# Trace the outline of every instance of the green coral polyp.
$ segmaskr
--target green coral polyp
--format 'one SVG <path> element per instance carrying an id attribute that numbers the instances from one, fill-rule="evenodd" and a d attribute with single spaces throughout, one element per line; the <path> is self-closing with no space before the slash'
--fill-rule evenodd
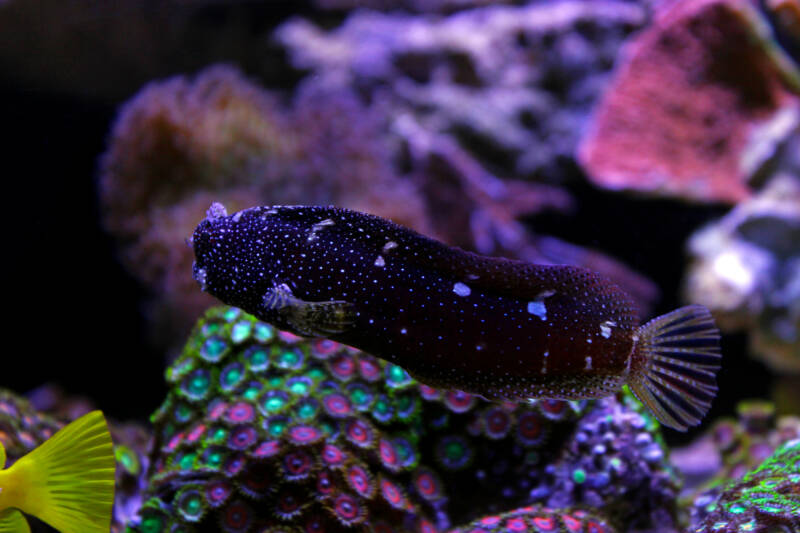
<path id="1" fill-rule="evenodd" d="M 741 480 L 730 483 L 721 494 L 715 508 L 707 507 L 709 513 L 698 532 L 707 530 L 731 533 L 738 531 L 755 531 L 768 526 L 777 528 L 784 527 L 791 529 L 800 526 L 800 474 L 798 470 L 800 455 L 800 438 L 783 444 L 757 468 L 745 474 Z"/>
<path id="2" fill-rule="evenodd" d="M 247 321 L 243 321 L 237 323 L 232 326 L 231 331 L 231 339 L 234 344 L 240 344 L 248 339 L 252 332 L 253 328 L 251 323 Z"/>
<path id="3" fill-rule="evenodd" d="M 200 352 L 201 357 L 208 362 L 214 363 L 222 360 L 226 353 L 228 346 L 226 342 L 219 336 L 213 336 L 205 340 L 201 347 Z"/>
<path id="4" fill-rule="evenodd" d="M 268 369 L 269 365 L 269 355 L 266 349 L 257 345 L 246 352 L 244 357 L 249 371 L 254 372 L 262 372 Z"/>
<path id="5" fill-rule="evenodd" d="M 259 530 L 318 522 L 324 529 L 341 530 L 343 520 L 368 529 L 381 523 L 396 524 L 395 531 L 435 531 L 433 501 L 441 510 L 454 476 L 471 475 L 472 464 L 492 473 L 494 459 L 524 464 L 526 455 L 538 451 L 534 442 L 523 451 L 514 438 L 488 439 L 480 429 L 474 433 L 470 420 L 481 422 L 488 404 L 478 399 L 423 391 L 404 369 L 329 341 L 308 341 L 280 332 L 242 312 L 223 307 L 210 310 L 194 332 L 183 353 L 166 374 L 173 389 L 153 418 L 160 448 L 141 518 L 132 531 Z M 516 435 L 522 411 L 546 426 L 576 419 L 582 407 L 559 411 L 558 422 L 543 419 L 540 405 L 507 406 L 508 435 Z"/>

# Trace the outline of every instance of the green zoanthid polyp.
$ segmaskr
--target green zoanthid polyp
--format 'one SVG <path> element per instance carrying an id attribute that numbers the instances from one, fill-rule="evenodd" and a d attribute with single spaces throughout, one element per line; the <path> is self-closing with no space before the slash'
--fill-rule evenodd
<path id="1" fill-rule="evenodd" d="M 592 271 L 572 266 L 537 265 L 508 259 L 485 257 L 448 246 L 376 216 L 334 207 L 302 206 L 255 207 L 228 216 L 221 204 L 213 204 L 191 238 L 196 258 L 192 273 L 202 288 L 222 301 L 299 335 L 327 337 L 358 348 L 403 367 L 418 380 L 433 387 L 463 390 L 489 399 L 518 401 L 533 398 L 570 399 L 598 398 L 612 394 L 627 384 L 663 424 L 681 430 L 700 422 L 716 392 L 715 375 L 720 365 L 719 333 L 707 308 L 695 305 L 683 307 L 640 326 L 635 306 L 629 296 L 613 283 Z"/>

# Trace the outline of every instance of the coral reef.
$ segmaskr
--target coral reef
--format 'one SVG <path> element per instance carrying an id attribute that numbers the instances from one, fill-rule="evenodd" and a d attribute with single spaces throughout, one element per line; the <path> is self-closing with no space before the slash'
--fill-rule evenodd
<path id="1" fill-rule="evenodd" d="M 489 5 L 495 3 L 499 4 L 508 3 L 514 3 L 510 0 L 383 0 L 314 0 L 314 4 L 320 9 L 327 10 L 351 10 L 356 8 L 383 11 L 395 11 L 401 9 L 405 11 L 416 13 L 447 13 Z"/>
<path id="2" fill-rule="evenodd" d="M 538 506 L 528 506 L 498 515 L 492 515 L 480 518 L 465 526 L 452 529 L 448 533 L 481 533 L 506 532 L 510 533 L 523 532 L 563 532 L 610 533 L 616 531 L 607 520 L 593 513 L 589 513 L 583 510 L 568 511 L 545 508 Z"/>
<path id="3" fill-rule="evenodd" d="M 576 505 L 608 507 L 620 523 L 653 528 L 653 519 L 674 521 L 676 488 L 653 419 L 612 398 L 599 403 L 536 401 L 526 404 L 496 404 L 456 391 L 440 391 L 416 383 L 403 369 L 329 340 L 306 341 L 276 329 L 235 308 L 212 308 L 196 327 L 181 356 L 166 373 L 172 392 L 153 418 L 156 439 L 151 457 L 150 483 L 139 518 L 130 524 L 133 531 L 168 531 L 172 527 L 220 528 L 229 531 L 295 526 L 336 530 L 357 525 L 386 531 L 439 530 L 533 503 L 555 503 L 568 514 Z M 634 517 L 633 506 L 644 504 L 646 511 Z"/>
<path id="4" fill-rule="evenodd" d="M 477 163 L 493 169 L 500 176 L 535 177 L 543 181 L 556 182 L 564 178 L 564 160 L 571 160 L 587 110 L 601 91 L 623 37 L 647 21 L 647 9 L 634 3 L 611 1 L 572 1 L 512 6 L 495 5 L 463 11 L 446 16 L 416 16 L 355 10 L 341 26 L 327 32 L 303 19 L 293 19 L 276 30 L 276 37 L 288 50 L 295 67 L 309 70 L 325 84 L 354 86 L 372 101 L 384 101 L 393 108 L 392 118 L 402 139 L 409 121 L 431 135 L 442 135 L 458 144 Z"/>
<path id="5" fill-rule="evenodd" d="M 549 508 L 562 508 L 578 503 L 600 510 L 617 524 L 626 524 L 625 530 L 649 529 L 656 523 L 661 531 L 678 531 L 676 499 L 680 485 L 679 478 L 666 460 L 666 447 L 655 430 L 658 422 L 631 396 L 625 396 L 625 402 L 621 403 L 612 398 L 598 401 L 598 405 L 579 420 L 574 433 L 556 461 L 545 467 L 545 482 L 530 493 L 534 501 L 543 501 Z"/>
<path id="6" fill-rule="evenodd" d="M 745 474 L 741 480 L 733 483 L 724 490 L 717 501 L 706 506 L 708 513 L 698 528 L 692 530 L 698 533 L 709 532 L 737 533 L 743 531 L 765 532 L 772 531 L 797 531 L 800 527 L 800 440 L 796 439 L 787 442 L 781 446 L 757 468 Z"/>
<path id="7" fill-rule="evenodd" d="M 300 91 L 292 111 L 284 111 L 275 97 L 244 78 L 239 72 L 229 67 L 211 67 L 191 79 L 182 77 L 151 83 L 122 108 L 109 139 L 109 148 L 101 160 L 99 184 L 106 228 L 118 239 L 122 261 L 149 289 L 154 298 L 150 306 L 151 321 L 157 325 L 156 337 L 163 345 L 188 332 L 194 320 L 212 301 L 196 290 L 190 276 L 191 250 L 183 244 L 211 200 L 224 201 L 237 209 L 260 203 L 291 204 L 302 203 L 339 204 L 378 212 L 426 231 L 425 216 L 413 186 L 394 176 L 369 113 L 353 97 L 341 92 L 323 94 Z"/>
<path id="8" fill-rule="evenodd" d="M 784 443 L 800 438 L 800 418 L 793 416 L 776 417 L 773 405 L 763 401 L 745 401 L 737 406 L 737 418 L 723 418 L 718 420 L 699 438 L 686 448 L 673 450 L 670 460 L 686 481 L 683 507 L 689 514 L 688 521 L 692 528 L 698 527 L 717 506 L 716 502 L 728 485 L 741 479 L 748 472 L 754 470 Z"/>
<path id="9" fill-rule="evenodd" d="M 749 180 L 775 152 L 775 147 L 800 125 L 800 70 L 774 41 L 767 23 L 749 0 L 684 0 L 672 3 L 666 2 L 656 15 L 654 23 L 633 40 L 614 82 L 596 111 L 593 123 L 582 142 L 579 153 L 581 164 L 596 184 L 613 189 L 626 189 L 703 201 L 738 202 L 750 196 Z"/>
<path id="10" fill-rule="evenodd" d="M 547 208 L 567 209 L 571 203 L 568 195 L 556 187 L 499 179 L 483 168 L 468 152 L 443 134 L 431 133 L 412 120 L 389 123 L 399 110 L 380 100 L 365 105 L 350 87 L 328 86 L 313 78 L 298 87 L 291 109 L 280 108 L 278 97 L 263 90 L 230 67 L 212 67 L 192 78 L 178 77 L 148 85 L 120 111 L 100 166 L 100 189 L 106 228 L 117 238 L 123 263 L 148 287 L 152 299 L 147 311 L 160 346 L 174 341 L 211 302 L 194 288 L 188 275 L 192 254 L 183 244 L 196 220 L 202 218 L 203 206 L 214 200 L 238 209 L 257 204 L 334 204 L 375 213 L 465 248 L 541 262 L 589 263 L 626 287 L 645 311 L 657 294 L 651 282 L 602 254 L 561 245 L 553 257 L 553 246 L 536 244 L 517 217 Z M 412 169 L 401 174 L 403 152 Z"/>
<path id="11" fill-rule="evenodd" d="M 156 343 L 164 347 L 189 330 L 193 320 L 212 302 L 193 289 L 187 275 L 191 255 L 181 244 L 212 199 L 235 209 L 260 204 L 333 204 L 378 214 L 465 249 L 545 263 L 591 263 L 630 292 L 645 313 L 658 294 L 650 281 L 598 252 L 560 246 L 554 258 L 552 244 L 535 241 L 518 218 L 547 209 L 567 210 L 574 206 L 569 195 L 556 185 L 572 172 L 570 162 L 585 115 L 602 86 L 623 36 L 644 23 L 647 9 L 633 3 L 573 1 L 556 5 L 490 6 L 439 18 L 388 15 L 364 11 L 352 13 L 342 26 L 327 34 L 298 18 L 275 33 L 298 67 L 313 71 L 296 87 L 289 106 L 230 67 L 211 67 L 192 77 L 181 76 L 149 84 L 121 108 L 100 164 L 100 194 L 105 227 L 118 240 L 123 264 L 146 286 L 152 298 L 146 308 Z M 474 40 L 477 28 L 489 31 L 484 39 Z M 507 177 L 537 178 L 539 185 Z"/>
<path id="12" fill-rule="evenodd" d="M 289 149 L 281 132 L 287 128 L 277 110 L 277 103 L 233 69 L 213 68 L 191 80 L 181 77 L 150 84 L 122 108 L 110 135 L 108 149 L 101 160 L 99 186 L 106 227 L 118 240 L 122 262 L 156 294 L 153 313 L 165 336 L 188 330 L 194 317 L 211 304 L 210 298 L 196 291 L 190 277 L 191 255 L 184 244 L 194 225 L 194 219 L 202 213 L 209 198 L 223 198 L 244 209 L 253 195 L 253 177 L 264 172 L 264 158 Z M 170 294 L 169 300 L 160 298 L 164 294 Z"/>
<path id="13" fill-rule="evenodd" d="M 533 237 L 518 218 L 546 210 L 570 210 L 575 205 L 561 185 L 576 175 L 573 154 L 588 111 L 604 87 L 607 76 L 624 37 L 647 22 L 648 8 L 635 3 L 610 1 L 572 1 L 508 6 L 494 5 L 461 10 L 441 8 L 449 14 L 436 16 L 387 13 L 364 10 L 352 11 L 341 25 L 327 31 L 300 17 L 279 26 L 274 37 L 286 48 L 294 66 L 310 73 L 304 84 L 347 88 L 373 106 L 378 106 L 385 122 L 384 131 L 395 151 L 392 157 L 421 190 L 434 234 L 446 243 L 488 255 L 497 255 L 541 263 L 564 263 L 595 267 L 631 293 L 645 314 L 657 296 L 657 289 L 645 278 L 604 255 L 552 240 Z M 419 3 L 419 10 L 438 10 L 437 3 Z"/>
<path id="14" fill-rule="evenodd" d="M 59 430 L 64 425 L 54 419 L 37 411 L 27 400 L 6 389 L 0 389 L 0 440 L 5 448 L 8 462 L 10 464 L 31 451 Z"/>
<path id="15" fill-rule="evenodd" d="M 751 352 L 763 359 L 774 368 L 783 371 L 800 372 L 800 237 L 800 167 L 789 169 L 785 172 L 777 172 L 757 195 L 739 205 L 721 219 L 697 231 L 687 243 L 691 258 L 684 289 L 685 297 L 712 310 L 721 328 L 729 330 L 746 329 L 750 334 Z"/>

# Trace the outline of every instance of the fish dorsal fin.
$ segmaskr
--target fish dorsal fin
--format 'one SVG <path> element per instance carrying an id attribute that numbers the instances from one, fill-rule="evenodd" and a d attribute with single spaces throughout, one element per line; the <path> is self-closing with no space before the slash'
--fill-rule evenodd
<path id="1" fill-rule="evenodd" d="M 40 446 L 16 462 L 11 468 L 18 471 L 19 478 L 24 479 L 27 485 L 18 506 L 22 510 L 39 518 L 63 533 L 108 533 L 114 496 L 115 462 L 111 437 L 103 414 L 99 411 L 93 411 L 67 425 Z"/>
<path id="2" fill-rule="evenodd" d="M 30 533 L 30 529 L 27 521 L 21 512 L 14 508 L 10 508 L 0 512 L 0 533 Z"/>

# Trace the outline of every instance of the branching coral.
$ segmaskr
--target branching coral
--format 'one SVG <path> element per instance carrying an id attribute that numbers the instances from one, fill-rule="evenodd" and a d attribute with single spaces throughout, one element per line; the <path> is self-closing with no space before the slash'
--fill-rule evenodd
<path id="1" fill-rule="evenodd" d="M 442 134 L 459 143 L 476 162 L 497 171 L 498 175 L 517 175 L 555 182 L 564 178 L 564 163 L 570 160 L 587 110 L 603 87 L 623 36 L 647 21 L 647 9 L 633 3 L 614 1 L 570 1 L 549 3 L 535 2 L 520 6 L 485 6 L 444 16 L 417 16 L 354 11 L 340 27 L 327 32 L 300 18 L 284 24 L 275 35 L 288 49 L 296 67 L 311 70 L 325 84 L 355 87 L 373 101 L 386 101 L 391 107 L 393 120 L 416 120 L 429 134 Z"/>
<path id="2" fill-rule="evenodd" d="M 510 6 L 485 6 L 440 16 L 388 14 L 364 10 L 351 13 L 341 26 L 326 31 L 303 19 L 292 19 L 277 30 L 276 38 L 287 48 L 295 66 L 312 72 L 305 82 L 307 86 L 344 87 L 378 110 L 391 151 L 390 157 L 417 184 L 423 195 L 433 234 L 449 244 L 484 253 L 541 262 L 584 264 L 590 254 L 572 253 L 552 259 L 518 219 L 545 210 L 566 210 L 574 206 L 571 197 L 559 186 L 575 174 L 572 155 L 587 112 L 605 84 L 605 79 L 624 35 L 645 23 L 648 10 L 631 2 L 571 1 Z M 644 310 L 652 304 L 656 291 L 650 283 L 615 262 L 600 259 L 599 269 L 633 294 Z"/>

